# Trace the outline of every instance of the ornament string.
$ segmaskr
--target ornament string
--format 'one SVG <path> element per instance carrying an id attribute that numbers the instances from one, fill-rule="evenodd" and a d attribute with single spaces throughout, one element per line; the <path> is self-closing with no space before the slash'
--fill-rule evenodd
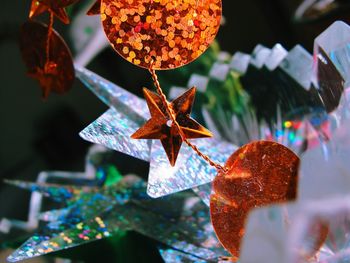
<path id="1" fill-rule="evenodd" d="M 224 172 L 225 173 L 227 172 L 227 168 L 218 163 L 217 163 L 210 159 L 210 157 L 201 152 L 198 147 L 190 142 L 186 137 L 179 124 L 176 119 L 176 115 L 172 107 L 172 106 L 167 100 L 166 96 L 163 91 L 160 85 L 157 74 L 153 67 L 153 61 L 150 67 L 149 71 L 152 77 L 154 85 L 156 88 L 157 92 L 160 96 L 163 104 L 166 109 L 168 114 L 170 117 L 173 124 L 177 129 L 182 140 L 190 147 L 202 158 L 211 166 L 215 168 L 220 172 Z"/>
<path id="2" fill-rule="evenodd" d="M 48 65 L 49 67 L 50 59 L 50 41 L 52 34 L 53 27 L 54 21 L 54 13 L 50 10 L 50 19 L 48 27 L 47 39 L 46 46 L 46 57 L 45 70 L 46 72 Z"/>

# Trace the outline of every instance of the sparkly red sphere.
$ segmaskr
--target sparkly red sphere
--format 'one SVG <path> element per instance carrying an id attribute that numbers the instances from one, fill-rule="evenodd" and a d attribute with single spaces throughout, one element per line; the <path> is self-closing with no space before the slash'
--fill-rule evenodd
<path id="1" fill-rule="evenodd" d="M 105 32 L 111 44 L 118 53 L 130 62 L 141 67 L 148 68 L 152 65 L 154 69 L 170 69 L 179 67 L 187 64 L 199 57 L 208 47 L 214 39 L 218 31 L 220 24 L 222 9 L 221 0 L 117 0 L 102 0 L 101 7 L 101 16 Z"/>
<path id="2" fill-rule="evenodd" d="M 240 244 L 245 231 L 244 227 L 249 211 L 254 208 L 276 203 L 286 202 L 296 199 L 298 175 L 299 159 L 297 155 L 284 146 L 274 142 L 264 141 L 258 141 L 246 145 L 237 150 L 228 160 L 226 164 L 228 172 L 218 174 L 213 183 L 213 193 L 211 197 L 210 206 L 211 217 L 213 226 L 218 237 L 223 246 L 235 257 L 239 257 Z"/>

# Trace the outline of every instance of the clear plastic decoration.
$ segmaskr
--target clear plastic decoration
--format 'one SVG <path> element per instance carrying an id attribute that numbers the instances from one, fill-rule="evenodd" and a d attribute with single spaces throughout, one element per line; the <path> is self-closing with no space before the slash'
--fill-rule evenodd
<path id="1" fill-rule="evenodd" d="M 349 63 L 349 55 L 350 31 L 350 27 L 343 22 L 338 21 L 334 23 L 315 39 L 314 46 L 314 69 L 315 71 L 313 81 L 314 84 L 321 97 L 325 107 L 328 112 L 335 110 L 339 103 L 340 98 L 344 90 L 344 83 L 346 88 L 348 87 L 350 78 Z"/>
<path id="2" fill-rule="evenodd" d="M 246 234 L 243 245 L 240 263 L 266 262 L 277 263 L 311 262 L 316 263 L 341 263 L 349 262 L 350 256 L 349 248 L 350 224 L 350 218 L 349 195 L 340 197 L 329 197 L 322 200 L 298 202 L 295 204 L 272 206 L 256 210 L 252 212 L 248 221 Z"/>
<path id="3" fill-rule="evenodd" d="M 350 120 L 344 120 L 341 126 L 331 135 L 331 139 L 328 143 L 324 143 L 320 146 L 305 153 L 302 158 L 301 167 L 302 176 L 300 182 L 300 193 L 299 197 L 301 200 L 312 199 L 317 199 L 332 195 L 345 195 L 350 193 L 350 166 L 349 162 L 350 150 L 350 138 L 349 134 L 350 126 Z M 350 111 L 349 104 L 347 106 Z"/>
<path id="4" fill-rule="evenodd" d="M 145 101 L 91 72 L 82 68 L 76 67 L 76 73 L 78 78 L 104 102 L 110 107 L 110 109 L 80 133 L 81 137 L 91 142 L 100 144 L 126 154 L 145 161 L 150 162 L 150 169 L 148 183 L 147 193 L 151 196 L 155 198 L 167 195 L 208 183 L 210 183 L 217 173 L 216 169 L 210 166 L 190 148 L 184 145 L 181 149 L 179 155 L 176 165 L 172 167 L 169 162 L 160 143 L 156 141 L 146 140 L 134 140 L 129 137 L 149 119 L 149 113 Z M 209 155 L 212 160 L 223 164 L 236 148 L 234 145 L 214 139 L 198 139 L 195 142 L 199 149 Z"/>
<path id="5" fill-rule="evenodd" d="M 349 134 L 350 126 L 350 121 L 349 117 L 350 107 L 346 100 L 341 100 L 340 106 L 333 114 L 339 117 L 338 126 L 333 128 L 329 141 L 308 150 L 301 156 L 301 175 L 299 185 L 299 197 L 296 203 L 283 206 L 272 206 L 254 211 L 247 222 L 247 230 L 243 245 L 241 263 L 253 263 L 258 259 L 262 262 L 284 262 L 288 263 L 301 262 L 337 263 L 349 261 L 350 257 L 349 247 L 350 225 L 350 209 L 349 205 L 350 191 L 350 168 L 348 158 L 350 154 L 350 138 Z M 318 246 L 322 246 L 317 253 L 310 257 Z"/>

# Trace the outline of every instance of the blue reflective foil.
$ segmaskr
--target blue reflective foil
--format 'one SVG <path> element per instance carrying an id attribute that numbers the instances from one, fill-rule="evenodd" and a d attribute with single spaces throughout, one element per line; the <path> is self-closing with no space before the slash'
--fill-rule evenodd
<path id="1" fill-rule="evenodd" d="M 69 248 L 116 234 L 119 230 L 133 230 L 158 241 L 176 250 L 204 260 L 215 260 L 226 253 L 216 238 L 210 222 L 209 209 L 202 203 L 198 197 L 188 193 L 177 194 L 165 198 L 153 199 L 146 194 L 146 183 L 134 177 L 127 177 L 115 186 L 103 188 L 96 192 L 79 194 L 67 208 L 55 214 L 55 221 L 51 221 L 41 232 L 35 235 L 26 242 L 7 259 L 12 262 L 30 258 Z"/>

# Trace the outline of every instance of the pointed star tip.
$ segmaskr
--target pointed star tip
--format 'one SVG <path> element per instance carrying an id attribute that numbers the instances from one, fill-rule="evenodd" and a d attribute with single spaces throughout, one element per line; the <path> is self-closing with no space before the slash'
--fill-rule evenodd
<path id="1" fill-rule="evenodd" d="M 136 136 L 136 132 L 129 137 L 132 139 L 140 139 Z"/>
<path id="2" fill-rule="evenodd" d="M 150 93 L 151 92 L 148 88 L 144 87 L 143 86 L 143 90 L 142 88 L 144 95 L 145 93 L 145 95 Z"/>
<path id="3" fill-rule="evenodd" d="M 176 164 L 176 160 L 169 160 L 171 167 L 174 167 Z"/>

